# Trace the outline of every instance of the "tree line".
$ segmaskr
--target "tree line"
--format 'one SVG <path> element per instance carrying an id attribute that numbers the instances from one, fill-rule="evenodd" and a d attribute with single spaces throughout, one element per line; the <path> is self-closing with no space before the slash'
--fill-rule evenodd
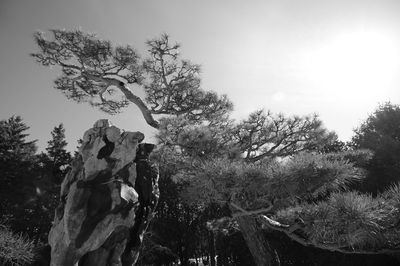
<path id="1" fill-rule="evenodd" d="M 0 171 L 1 175 L 0 196 L 1 229 L 0 235 L 9 237 L 2 238 L 3 242 L 0 245 L 5 249 L 1 251 L 0 260 L 5 264 L 14 260 L 7 259 L 9 247 L 15 245 L 14 250 L 24 251 L 28 254 L 35 253 L 39 250 L 44 248 L 53 218 L 55 208 L 58 204 L 60 184 L 69 168 L 72 156 L 66 149 L 67 143 L 65 139 L 65 129 L 62 123 L 55 127 L 51 133 L 51 138 L 48 142 L 45 152 L 37 153 L 36 140 L 30 141 L 28 132 L 29 128 L 20 116 L 13 116 L 0 122 Z M 12 231 L 23 234 L 26 238 L 18 236 L 12 237 Z M 19 262 L 24 256 L 14 255 L 15 262 Z M 31 260 L 35 258 L 30 256 Z M 18 239 L 21 241 L 13 241 Z"/>

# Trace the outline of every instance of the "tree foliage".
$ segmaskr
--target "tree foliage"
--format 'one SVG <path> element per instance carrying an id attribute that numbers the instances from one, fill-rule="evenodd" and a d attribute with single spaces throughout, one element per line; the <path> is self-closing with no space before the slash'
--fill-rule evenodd
<path id="1" fill-rule="evenodd" d="M 340 250 L 350 252 L 386 252 L 390 253 L 390 250 L 396 251 L 400 244 L 400 226 L 400 215 L 399 211 L 400 203 L 400 185 L 393 185 L 391 188 L 376 197 L 366 194 L 361 194 L 358 192 L 334 193 L 325 201 L 321 201 L 317 203 L 305 203 L 292 207 L 278 211 L 276 217 L 280 222 L 291 225 L 298 225 L 298 221 L 302 220 L 301 231 L 301 238 L 306 242 L 333 250 Z M 293 237 L 295 233 L 288 235 Z"/>
<path id="2" fill-rule="evenodd" d="M 12 215 L 16 208 L 23 208 L 21 204 L 22 204 L 29 200 L 30 190 L 32 182 L 29 173 L 32 172 L 34 163 L 34 154 L 37 148 L 36 149 L 35 141 L 27 141 L 28 134 L 26 132 L 29 128 L 22 120 L 22 118 L 18 116 L 13 116 L 8 119 L 0 121 L 0 179 L 1 183 L 0 188 L 0 212 L 4 215 Z"/>
<path id="3" fill-rule="evenodd" d="M 50 170 L 55 182 L 60 183 L 69 169 L 69 165 L 72 158 L 70 154 L 66 149 L 67 145 L 65 138 L 65 129 L 62 123 L 52 129 L 54 130 L 51 133 L 52 139 L 48 141 L 48 147 L 46 148 L 47 154 L 48 162 L 45 163 L 47 167 Z"/>
<path id="4" fill-rule="evenodd" d="M 274 115 L 269 110 L 266 114 L 263 110 L 259 110 L 250 114 L 248 118 L 242 121 L 237 125 L 233 134 L 240 148 L 245 154 L 245 158 L 251 161 L 256 161 L 266 157 L 283 157 L 298 153 L 302 151 L 316 149 L 335 140 L 337 137 L 333 132 L 329 132 L 323 127 L 322 122 L 317 115 L 300 117 L 301 116 L 286 117 L 282 114 Z"/>
<path id="5" fill-rule="evenodd" d="M 26 138 L 29 135 L 25 133 L 29 128 L 22 120 L 21 116 L 13 116 L 8 119 L 0 121 L 0 157 L 3 162 L 9 160 L 17 159 L 20 160 L 29 160 L 33 156 L 37 149 L 35 143 L 37 141 L 27 141 Z"/>
<path id="6" fill-rule="evenodd" d="M 342 156 L 336 156 L 302 153 L 282 162 L 272 160 L 268 162 L 256 163 L 249 163 L 241 161 L 218 160 L 208 161 L 191 172 L 181 172 L 175 177 L 188 183 L 188 188 L 184 197 L 191 202 L 214 202 L 222 204 L 236 204 L 249 211 L 264 208 L 272 212 L 284 207 L 305 201 L 312 201 L 335 191 L 340 191 L 345 189 L 349 183 L 360 180 L 364 174 L 362 170 L 356 167 Z"/>
<path id="7" fill-rule="evenodd" d="M 35 257 L 35 247 L 34 242 L 30 240 L 25 236 L 21 234 L 17 234 L 13 232 L 9 227 L 3 224 L 0 224 L 0 263 L 5 266 L 10 265 L 25 265 L 29 264 L 33 262 Z"/>
<path id="8" fill-rule="evenodd" d="M 164 34 L 157 38 L 147 42 L 148 50 L 150 57 L 144 61 L 144 70 L 150 77 L 150 81 L 145 85 L 146 97 L 146 101 L 150 104 L 153 114 L 166 114 L 183 115 L 187 117 L 191 120 L 198 120 L 202 119 L 211 120 L 212 117 L 219 117 L 229 112 L 232 107 L 231 103 L 226 96 L 219 97 L 213 92 L 209 92 L 203 91 L 200 87 L 201 83 L 200 76 L 200 66 L 187 60 L 179 60 L 179 44 L 171 44 L 168 35 Z"/>
<path id="9" fill-rule="evenodd" d="M 200 122 L 181 117 L 174 117 L 170 118 L 163 118 L 161 121 L 159 130 L 156 135 L 156 137 L 162 149 L 168 150 L 168 154 L 164 154 L 167 158 L 174 157 L 184 163 L 221 157 L 231 156 L 232 157 L 238 156 L 239 149 L 232 137 L 233 125 L 233 121 L 229 119 L 225 119 L 200 121 Z"/>
<path id="10" fill-rule="evenodd" d="M 400 181 L 400 106 L 390 103 L 386 103 L 381 105 L 355 130 L 355 134 L 352 140 L 353 146 L 358 149 L 368 149 L 372 151 L 374 155 L 370 163 L 367 167 L 370 172 L 365 184 L 364 190 L 375 193 L 378 191 L 382 191 L 389 187 L 392 184 Z"/>
<path id="11" fill-rule="evenodd" d="M 57 65 L 61 67 L 61 74 L 55 81 L 55 88 L 61 91 L 70 99 L 80 102 L 87 102 L 103 111 L 112 114 L 119 112 L 130 103 L 134 103 L 141 111 L 147 123 L 151 126 L 158 128 L 160 124 L 152 117 L 157 114 L 184 115 L 194 119 L 199 119 L 203 117 L 219 116 L 232 109 L 232 103 L 224 96 L 219 96 L 213 92 L 207 92 L 200 87 L 200 70 L 199 66 L 179 58 L 179 45 L 171 43 L 168 36 L 164 34 L 160 37 L 147 42 L 149 57 L 143 60 L 132 46 L 113 46 L 110 41 L 101 40 L 93 34 L 88 34 L 79 30 L 71 31 L 54 29 L 50 31 L 52 35 L 52 40 L 46 40 L 44 33 L 36 33 L 34 37 L 40 51 L 31 55 L 41 64 L 45 66 Z M 145 93 L 145 101 L 131 91 L 131 86 L 144 88 Z"/>
<path id="12" fill-rule="evenodd" d="M 37 148 L 35 142 L 26 139 L 30 136 L 26 132 L 29 128 L 19 116 L 14 116 L 8 119 L 0 121 L 0 155 L 0 180 L 1 184 L 0 189 L 0 213 L 14 231 L 27 234 L 30 238 L 41 241 L 47 242 L 47 236 L 58 200 L 59 186 L 56 181 L 61 179 L 68 163 L 70 159 L 69 153 L 65 149 L 66 144 L 64 133 L 64 129 L 61 124 L 52 131 L 52 138 L 47 149 L 48 153 L 35 154 Z"/>

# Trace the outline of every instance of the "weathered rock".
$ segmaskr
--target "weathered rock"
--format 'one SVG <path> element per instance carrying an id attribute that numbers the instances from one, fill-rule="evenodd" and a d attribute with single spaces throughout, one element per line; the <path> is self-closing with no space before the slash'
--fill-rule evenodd
<path id="1" fill-rule="evenodd" d="M 137 259 L 142 238 L 157 202 L 159 194 L 157 183 L 158 179 L 158 169 L 148 161 L 149 155 L 155 145 L 139 143 L 145 138 L 141 132 L 123 132 L 115 126 L 110 126 L 107 120 L 98 120 L 93 127 L 85 132 L 82 145 L 79 150 L 79 156 L 73 161 L 71 170 L 66 176 L 61 186 L 60 201 L 49 236 L 49 243 L 51 247 L 51 265 L 57 266 L 88 265 L 104 266 L 109 265 L 133 265 Z"/>

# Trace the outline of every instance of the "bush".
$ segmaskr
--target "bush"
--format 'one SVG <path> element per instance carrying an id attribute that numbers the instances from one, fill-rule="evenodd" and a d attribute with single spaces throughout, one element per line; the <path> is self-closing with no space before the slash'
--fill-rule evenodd
<path id="1" fill-rule="evenodd" d="M 9 227 L 4 225 L 0 224 L 0 265 L 24 265 L 29 264 L 33 262 L 35 257 L 35 253 L 34 251 L 35 247 L 34 243 L 22 234 L 17 234 L 12 232 Z"/>

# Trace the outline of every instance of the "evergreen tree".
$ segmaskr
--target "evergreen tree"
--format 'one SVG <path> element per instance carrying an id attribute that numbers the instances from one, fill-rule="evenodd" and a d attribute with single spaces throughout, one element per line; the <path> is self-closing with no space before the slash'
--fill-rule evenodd
<path id="1" fill-rule="evenodd" d="M 70 155 L 65 149 L 67 144 L 65 140 L 65 130 L 62 124 L 55 128 L 52 133 L 52 138 L 47 149 L 48 154 L 43 153 L 39 155 L 35 155 L 36 147 L 35 141 L 28 141 L 29 134 L 25 133 L 29 128 L 19 116 L 14 116 L 8 119 L 0 121 L 0 212 L 3 218 L 11 227 L 14 231 L 19 232 L 27 233 L 31 238 L 47 242 L 47 234 L 51 225 L 51 221 L 53 217 L 54 210 L 57 204 L 59 187 L 55 181 L 59 182 L 67 169 L 66 168 L 70 160 Z"/>
<path id="2" fill-rule="evenodd" d="M 66 149 L 67 143 L 65 139 L 65 129 L 62 123 L 60 123 L 59 126 L 54 127 L 53 131 L 51 133 L 52 139 L 48 141 L 48 145 L 46 149 L 49 160 L 50 167 L 53 179 L 56 183 L 60 183 L 67 172 L 69 168 L 69 164 L 71 161 L 71 157 L 70 153 Z"/>
<path id="3" fill-rule="evenodd" d="M 32 166 L 33 158 L 36 148 L 35 141 L 27 141 L 26 139 L 29 135 L 25 133 L 29 128 L 22 120 L 21 116 L 13 116 L 9 119 L 0 121 L 0 183 L 0 204 L 3 214 L 8 213 L 12 210 L 13 206 L 22 199 L 26 197 L 24 191 L 27 180 L 27 174 Z"/>
<path id="4" fill-rule="evenodd" d="M 35 142 L 37 141 L 28 141 L 26 138 L 30 135 L 25 132 L 30 128 L 22 121 L 21 116 L 13 116 L 9 119 L 0 121 L 0 212 L 5 219 L 11 224 L 14 230 L 19 231 L 26 231 L 29 225 L 27 221 L 27 215 L 33 212 L 31 204 L 36 193 L 34 184 L 35 168 L 35 158 L 34 154 L 37 148 Z"/>
<path id="5" fill-rule="evenodd" d="M 367 149 L 372 151 L 374 155 L 371 161 L 367 166 L 369 174 L 364 185 L 363 190 L 370 192 L 376 193 L 379 191 L 383 191 L 390 186 L 390 185 L 400 181 L 400 106 L 389 102 L 379 106 L 374 113 L 369 116 L 355 131 L 355 135 L 352 139 L 352 145 L 357 149 Z"/>
<path id="6" fill-rule="evenodd" d="M 33 203 L 35 215 L 31 219 L 31 223 L 35 225 L 35 237 L 47 243 L 47 236 L 50 229 L 53 218 L 55 208 L 58 205 L 60 184 L 69 169 L 69 164 L 71 161 L 71 155 L 66 150 L 67 143 L 65 139 L 65 129 L 62 122 L 51 131 L 51 138 L 46 149 L 47 153 L 41 153 L 37 158 L 35 181 L 35 186 L 38 192 Z"/>
<path id="7" fill-rule="evenodd" d="M 0 159 L 4 162 L 8 160 L 29 160 L 33 156 L 37 149 L 35 144 L 36 140 L 32 141 L 27 141 L 26 137 L 30 135 L 25 133 L 29 128 L 22 120 L 21 116 L 13 116 L 8 119 L 0 121 Z"/>

